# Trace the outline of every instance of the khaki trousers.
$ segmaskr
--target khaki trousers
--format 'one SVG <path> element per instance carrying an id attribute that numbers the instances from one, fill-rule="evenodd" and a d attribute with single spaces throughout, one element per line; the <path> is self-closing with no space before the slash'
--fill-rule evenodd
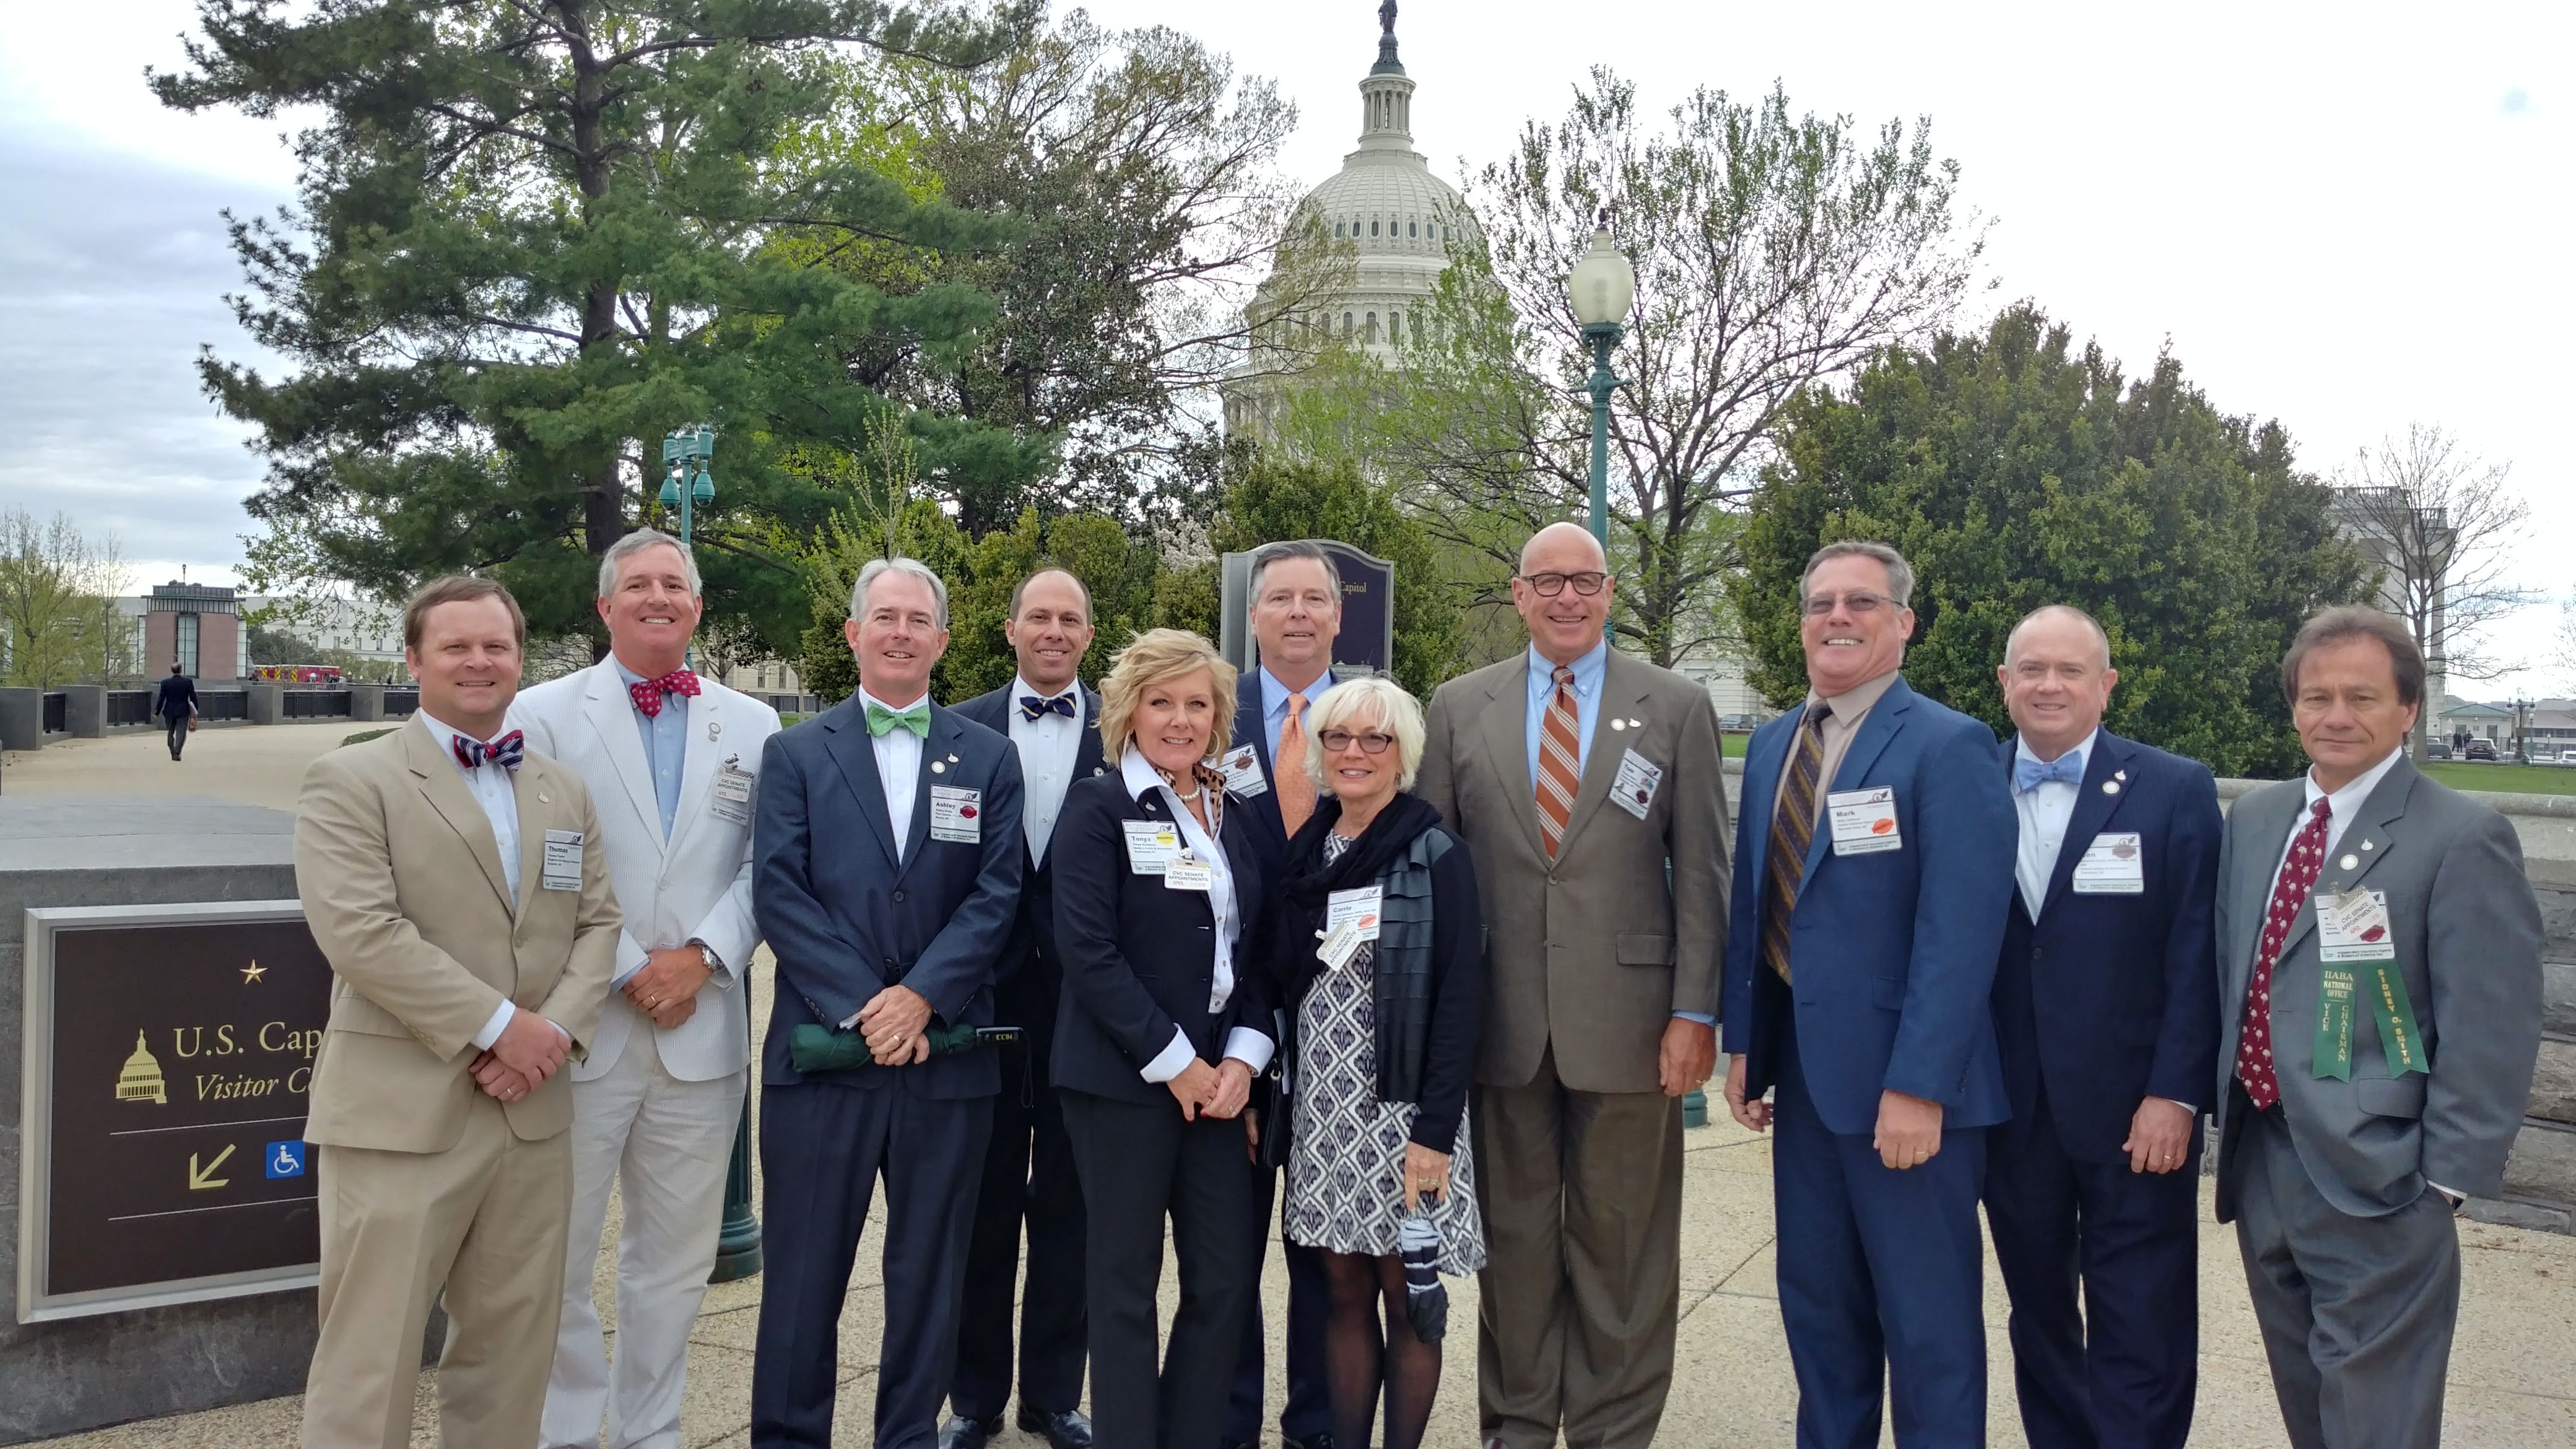
<path id="1" fill-rule="evenodd" d="M 1659 1093 L 1590 1093 L 1565 1088 L 1557 1078 L 1550 1049 L 1530 1082 L 1516 1087 L 1478 1086 L 1471 1123 L 1489 1258 L 1480 1278 L 1479 1390 L 1480 1437 L 1510 1449 L 1544 1449 L 1562 1438 L 1575 1449 L 1641 1449 L 1653 1441 L 1670 1384 L 1676 1335 L 1683 1158 L 1680 1102 Z"/>
<path id="2" fill-rule="evenodd" d="M 410 1444 L 419 1356 L 428 1313 L 443 1294 L 449 1326 L 438 1374 L 439 1435 L 445 1449 L 496 1449 L 536 1442 L 563 1294 L 563 1270 L 572 1180 L 569 1133 L 530 1143 L 516 1138 L 497 1103 L 478 1096 L 460 1142 L 446 1152 L 417 1154 L 325 1146 L 320 1153 L 320 1333 L 308 1379 L 301 1439 L 304 1449 L 403 1449 Z"/>

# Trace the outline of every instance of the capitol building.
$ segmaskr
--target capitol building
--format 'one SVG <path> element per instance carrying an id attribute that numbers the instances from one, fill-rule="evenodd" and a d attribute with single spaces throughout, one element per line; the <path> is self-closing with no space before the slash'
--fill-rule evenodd
<path id="1" fill-rule="evenodd" d="M 1411 109 L 1416 87 L 1398 57 L 1394 0 L 1386 0 L 1379 10 L 1382 29 L 1377 60 L 1359 84 L 1364 119 L 1356 149 L 1345 156 L 1341 170 L 1309 193 L 1291 213 L 1290 233 L 1332 243 L 1332 257 L 1349 265 L 1327 295 L 1290 296 L 1297 288 L 1277 273 L 1257 290 L 1246 314 L 1260 321 L 1247 357 L 1223 388 L 1227 431 L 1268 437 L 1283 383 L 1327 341 L 1359 349 L 1386 365 L 1397 365 L 1400 346 L 1448 264 L 1451 243 L 1473 233 L 1473 221 L 1458 190 L 1433 173 L 1412 142 Z"/>

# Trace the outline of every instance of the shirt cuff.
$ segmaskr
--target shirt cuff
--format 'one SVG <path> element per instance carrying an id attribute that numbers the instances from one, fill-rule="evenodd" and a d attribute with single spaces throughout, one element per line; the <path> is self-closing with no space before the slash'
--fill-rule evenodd
<path id="1" fill-rule="evenodd" d="M 2198 1110 L 2195 1104 L 2178 1099 L 2170 1098 L 2153 1098 L 2153 1100 L 2165 1101 L 2181 1108 L 2194 1117 L 2198 1117 Z"/>
<path id="2" fill-rule="evenodd" d="M 481 1050 L 490 1050 L 515 1016 L 517 1009 L 511 1001 L 504 998 L 484 1025 L 471 1039 L 473 1045 Z"/>
<path id="3" fill-rule="evenodd" d="M 620 927 L 617 954 L 609 987 L 612 992 L 622 990 L 631 978 L 648 964 L 650 953 L 627 929 Z"/>
<path id="4" fill-rule="evenodd" d="M 2427 1179 L 2427 1184 L 2450 1200 L 2455 1209 L 2459 1206 L 2464 1205 L 2468 1199 L 2469 1195 L 2447 1187 Z"/>
<path id="5" fill-rule="evenodd" d="M 1242 1060 L 1256 1076 L 1266 1069 L 1275 1051 L 1275 1045 L 1267 1035 L 1251 1028 L 1236 1025 L 1230 1030 L 1224 1054 L 1226 1058 Z"/>
<path id="6" fill-rule="evenodd" d="M 1176 1027 L 1172 1041 L 1164 1050 L 1142 1068 L 1140 1075 L 1147 1083 L 1160 1084 L 1167 1083 L 1180 1075 L 1196 1057 L 1185 1032 Z"/>
<path id="7" fill-rule="evenodd" d="M 1715 1026 L 1716 1017 L 1710 1013 L 1677 1010 L 1672 1013 L 1674 1019 L 1687 1021 L 1704 1026 Z"/>

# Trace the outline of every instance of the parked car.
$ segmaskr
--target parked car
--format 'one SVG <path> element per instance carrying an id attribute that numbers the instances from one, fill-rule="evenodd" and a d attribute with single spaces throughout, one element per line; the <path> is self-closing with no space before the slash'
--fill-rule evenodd
<path id="1" fill-rule="evenodd" d="M 2463 758 L 2469 761 L 2494 762 L 2498 760 L 2498 753 L 2493 742 L 2481 739 L 2472 739 L 2467 743 Z"/>
<path id="2" fill-rule="evenodd" d="M 2576 748 L 2570 748 L 2559 751 L 2558 762 L 2562 764 L 2576 764 Z"/>
<path id="3" fill-rule="evenodd" d="M 2426 758 L 2433 760 L 2449 760 L 2453 758 L 2453 748 L 2447 741 L 2429 741 L 2426 746 Z"/>

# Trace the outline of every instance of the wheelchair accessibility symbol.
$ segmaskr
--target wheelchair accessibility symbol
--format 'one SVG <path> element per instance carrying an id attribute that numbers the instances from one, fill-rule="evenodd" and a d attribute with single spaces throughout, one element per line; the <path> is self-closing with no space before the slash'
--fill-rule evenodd
<path id="1" fill-rule="evenodd" d="M 301 1141 L 269 1143 L 264 1150 L 265 1176 L 270 1179 L 295 1178 L 305 1175 L 307 1144 Z"/>

